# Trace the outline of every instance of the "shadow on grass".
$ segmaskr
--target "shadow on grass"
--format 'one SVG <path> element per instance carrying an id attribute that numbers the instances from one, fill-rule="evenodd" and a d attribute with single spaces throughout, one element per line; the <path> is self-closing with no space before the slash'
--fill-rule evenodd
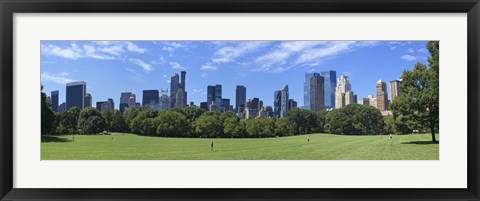
<path id="1" fill-rule="evenodd" d="M 72 140 L 70 139 L 63 138 L 54 136 L 41 136 L 41 142 L 72 142 Z"/>
<path id="2" fill-rule="evenodd" d="M 429 141 L 417 141 L 403 142 L 400 144 L 415 144 L 422 145 L 435 144 L 439 144 L 439 141 L 433 142 L 431 140 Z"/>

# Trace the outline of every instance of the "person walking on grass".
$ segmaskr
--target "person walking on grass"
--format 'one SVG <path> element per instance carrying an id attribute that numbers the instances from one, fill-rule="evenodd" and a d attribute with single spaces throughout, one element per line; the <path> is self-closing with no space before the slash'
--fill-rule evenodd
<path id="1" fill-rule="evenodd" d="M 213 139 L 211 142 L 210 149 L 211 147 L 210 151 L 213 151 L 214 146 Z"/>
<path id="2" fill-rule="evenodd" d="M 389 135 L 389 139 L 392 139 L 393 137 L 391 133 Z"/>
<path id="3" fill-rule="evenodd" d="M 311 142 L 310 141 L 310 136 L 307 136 L 307 143 Z"/>

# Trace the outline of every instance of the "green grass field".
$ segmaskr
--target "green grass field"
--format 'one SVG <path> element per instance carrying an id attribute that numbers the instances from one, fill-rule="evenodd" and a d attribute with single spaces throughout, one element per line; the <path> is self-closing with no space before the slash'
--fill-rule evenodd
<path id="1" fill-rule="evenodd" d="M 42 160 L 179 160 L 314 160 L 439 160 L 439 143 L 431 143 L 431 136 L 427 134 L 401 135 L 394 135 L 391 140 L 386 136 L 349 136 L 325 134 L 310 134 L 310 143 L 306 142 L 306 135 L 276 138 L 250 139 L 169 138 L 140 136 L 132 134 L 115 134 L 111 135 L 77 135 L 74 142 L 71 136 L 42 136 L 41 155 Z M 210 152 L 210 142 L 214 140 L 214 150 Z"/>

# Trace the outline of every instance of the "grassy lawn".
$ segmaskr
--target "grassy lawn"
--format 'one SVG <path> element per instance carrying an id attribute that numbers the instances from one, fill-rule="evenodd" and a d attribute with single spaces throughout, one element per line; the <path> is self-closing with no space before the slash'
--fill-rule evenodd
<path id="1" fill-rule="evenodd" d="M 349 160 L 439 160 L 439 143 L 431 143 L 431 134 L 395 135 L 391 140 L 386 136 L 349 136 L 325 134 L 310 134 L 310 143 L 306 142 L 306 135 L 276 138 L 250 139 L 228 139 L 172 138 L 139 136 L 132 134 L 113 134 L 115 135 L 75 136 L 75 141 L 72 140 L 72 136 L 43 136 L 41 146 L 42 151 L 41 156 L 42 160 L 175 160 L 183 160 L 187 159 L 198 160 L 215 160 L 219 159 L 228 160 Z M 210 152 L 210 142 L 214 140 L 214 150 Z"/>

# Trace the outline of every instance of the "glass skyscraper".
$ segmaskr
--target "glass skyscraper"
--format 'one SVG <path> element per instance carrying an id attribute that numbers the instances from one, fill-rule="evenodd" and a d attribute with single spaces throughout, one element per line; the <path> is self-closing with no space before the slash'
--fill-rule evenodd
<path id="1" fill-rule="evenodd" d="M 222 85 L 218 85 L 218 84 L 214 86 L 207 86 L 207 106 L 209 109 L 213 101 L 214 102 L 217 108 L 216 109 L 220 111 L 222 110 Z"/>
<path id="2" fill-rule="evenodd" d="M 66 110 L 68 110 L 73 107 L 77 107 L 80 109 L 84 109 L 85 105 L 86 86 L 86 82 L 82 81 L 78 82 L 67 83 L 66 86 Z"/>
<path id="3" fill-rule="evenodd" d="M 57 89 L 56 91 L 52 91 L 51 93 L 52 109 L 54 112 L 58 112 L 59 98 L 59 92 Z"/>
<path id="4" fill-rule="evenodd" d="M 157 90 L 143 90 L 142 105 L 143 106 L 145 106 L 149 104 L 158 104 L 159 102 L 159 91 Z"/>
<path id="5" fill-rule="evenodd" d="M 336 75 L 336 71 L 328 70 L 330 71 L 321 72 L 320 74 L 323 78 L 324 76 L 324 90 L 325 104 L 325 108 L 328 109 L 335 108 L 335 91 L 337 83 Z"/>
<path id="6" fill-rule="evenodd" d="M 237 111 L 240 106 L 241 105 L 245 106 L 246 98 L 246 87 L 241 85 L 237 85 L 236 88 L 236 98 L 235 109 L 236 107 Z"/>
<path id="7" fill-rule="evenodd" d="M 304 102 L 303 109 L 311 110 L 310 109 L 310 79 L 313 75 L 315 73 L 305 73 L 304 90 Z"/>

